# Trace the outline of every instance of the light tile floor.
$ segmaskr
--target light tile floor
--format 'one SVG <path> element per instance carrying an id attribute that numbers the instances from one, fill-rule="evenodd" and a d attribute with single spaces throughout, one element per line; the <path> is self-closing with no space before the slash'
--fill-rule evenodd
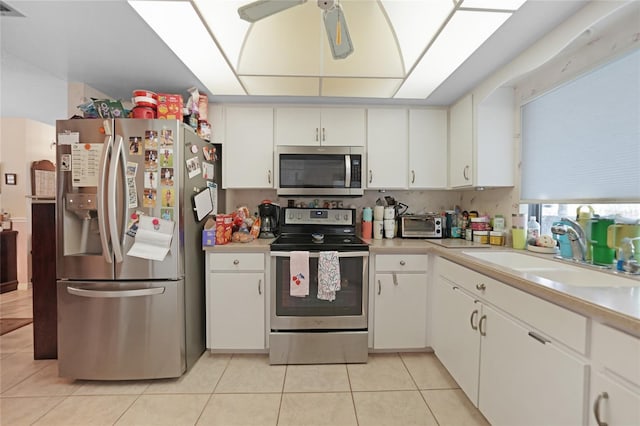
<path id="1" fill-rule="evenodd" d="M 58 377 L 56 360 L 33 360 L 32 324 L 0 337 L 0 424 L 4 426 L 23 425 L 212 425 L 235 426 L 264 425 L 301 426 L 305 425 L 358 426 L 386 425 L 393 426 L 428 425 L 487 425 L 486 420 L 470 402 L 433 353 L 405 353 L 371 354 L 367 364 L 269 366 L 267 355 L 231 355 L 204 353 L 191 370 L 179 379 L 106 382 L 65 379 Z M 4 294 L 0 301 L 4 314 L 6 300 Z"/>

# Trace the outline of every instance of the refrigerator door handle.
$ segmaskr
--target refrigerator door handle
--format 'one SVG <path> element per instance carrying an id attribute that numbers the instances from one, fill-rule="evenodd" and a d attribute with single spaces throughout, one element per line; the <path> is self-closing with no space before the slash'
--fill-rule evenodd
<path id="1" fill-rule="evenodd" d="M 130 297 L 149 296 L 163 294 L 165 291 L 165 287 L 158 287 L 145 289 L 141 289 L 117 291 L 110 291 L 90 290 L 73 287 L 67 287 L 67 292 L 72 295 L 91 298 L 123 298 Z"/>
<path id="2" fill-rule="evenodd" d="M 108 192 L 108 208 L 109 228 L 114 256 L 116 263 L 122 263 L 123 260 L 122 245 L 118 231 L 116 218 L 117 212 L 116 192 L 117 188 L 117 172 L 119 164 L 125 165 L 125 154 L 123 148 L 123 137 L 120 135 L 116 135 L 115 141 L 109 173 Z"/>
<path id="3" fill-rule="evenodd" d="M 98 175 L 97 199 L 98 219 L 98 223 L 102 252 L 106 262 L 109 263 L 113 263 L 112 259 L 113 255 L 110 249 L 106 221 L 107 216 L 104 204 L 106 183 L 108 172 L 107 168 L 109 153 L 112 148 L 112 135 L 108 134 L 105 138 L 103 150 L 101 157 Z"/>

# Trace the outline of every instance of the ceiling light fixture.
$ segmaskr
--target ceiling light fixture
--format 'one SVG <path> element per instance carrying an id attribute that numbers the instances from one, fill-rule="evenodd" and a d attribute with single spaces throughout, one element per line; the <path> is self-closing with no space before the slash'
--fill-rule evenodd
<path id="1" fill-rule="evenodd" d="M 426 98 L 443 82 L 510 17 L 511 13 L 503 12 L 496 12 L 457 10 L 449 21 L 444 27 L 435 40 L 427 49 L 423 56 L 394 96 L 394 98 L 405 99 Z"/>
<path id="2" fill-rule="evenodd" d="M 180 1 L 162 1 L 128 0 L 131 6 L 195 75 L 213 95 L 243 95 L 247 94 L 231 67 L 190 2 Z M 190 31 L 184 31 L 186 27 Z"/>

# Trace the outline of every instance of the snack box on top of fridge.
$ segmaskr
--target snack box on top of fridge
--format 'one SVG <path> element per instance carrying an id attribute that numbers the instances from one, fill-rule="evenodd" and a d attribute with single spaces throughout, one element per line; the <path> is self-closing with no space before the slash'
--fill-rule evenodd
<path id="1" fill-rule="evenodd" d="M 177 94 L 172 94 L 160 93 L 158 94 L 157 117 L 159 119 L 167 119 L 174 120 L 176 119 L 182 121 L 183 117 L 182 113 L 183 111 L 183 100 L 181 95 Z"/>

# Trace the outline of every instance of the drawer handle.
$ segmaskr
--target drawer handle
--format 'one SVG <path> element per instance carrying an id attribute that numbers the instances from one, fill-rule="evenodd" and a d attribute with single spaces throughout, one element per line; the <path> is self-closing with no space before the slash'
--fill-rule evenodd
<path id="1" fill-rule="evenodd" d="M 272 174 L 271 170 L 268 170 L 268 183 L 271 184 L 272 182 L 271 174 Z"/>
<path id="2" fill-rule="evenodd" d="M 486 330 L 483 326 L 485 323 L 487 317 L 485 316 L 487 315 L 483 315 L 480 319 L 478 326 L 479 331 L 481 336 L 486 336 Z"/>
<path id="3" fill-rule="evenodd" d="M 528 335 L 539 342 L 543 344 L 550 343 L 550 340 L 549 340 L 542 336 L 534 332 L 528 332 Z"/>
<path id="4" fill-rule="evenodd" d="M 258 294 L 261 295 L 262 295 L 261 284 L 261 280 L 262 282 L 261 278 L 258 282 Z"/>
<path id="5" fill-rule="evenodd" d="M 238 265 L 239 264 L 239 260 L 237 259 L 236 258 L 233 262 L 234 265 Z"/>
<path id="6" fill-rule="evenodd" d="M 405 266 L 406 264 L 407 263 L 403 260 L 402 260 L 399 262 L 401 266 Z"/>
<path id="7" fill-rule="evenodd" d="M 471 327 L 474 331 L 478 329 L 478 327 L 477 322 L 475 325 L 474 322 L 474 317 L 477 318 L 478 313 L 479 313 L 477 309 L 471 313 L 470 320 Z"/>
<path id="8" fill-rule="evenodd" d="M 376 294 L 380 295 L 381 293 L 381 282 L 382 281 L 378 280 L 378 293 Z"/>
<path id="9" fill-rule="evenodd" d="M 319 128 L 315 128 L 315 140 L 316 142 L 319 141 Z"/>
<path id="10" fill-rule="evenodd" d="M 412 177 L 411 182 L 412 184 L 415 183 L 415 170 L 413 170 L 411 171 Z"/>
<path id="11" fill-rule="evenodd" d="M 372 170 L 369 170 L 369 182 L 371 185 L 372 181 Z"/>
<path id="12" fill-rule="evenodd" d="M 486 285 L 483 283 L 476 285 L 476 289 L 479 291 L 485 291 L 486 289 Z"/>
<path id="13" fill-rule="evenodd" d="M 600 403 L 602 399 L 608 399 L 609 397 L 607 392 L 601 392 L 597 397 L 594 403 L 593 410 L 594 416 L 596 420 L 597 425 L 600 426 L 608 426 L 608 423 L 604 422 L 600 419 Z"/>

